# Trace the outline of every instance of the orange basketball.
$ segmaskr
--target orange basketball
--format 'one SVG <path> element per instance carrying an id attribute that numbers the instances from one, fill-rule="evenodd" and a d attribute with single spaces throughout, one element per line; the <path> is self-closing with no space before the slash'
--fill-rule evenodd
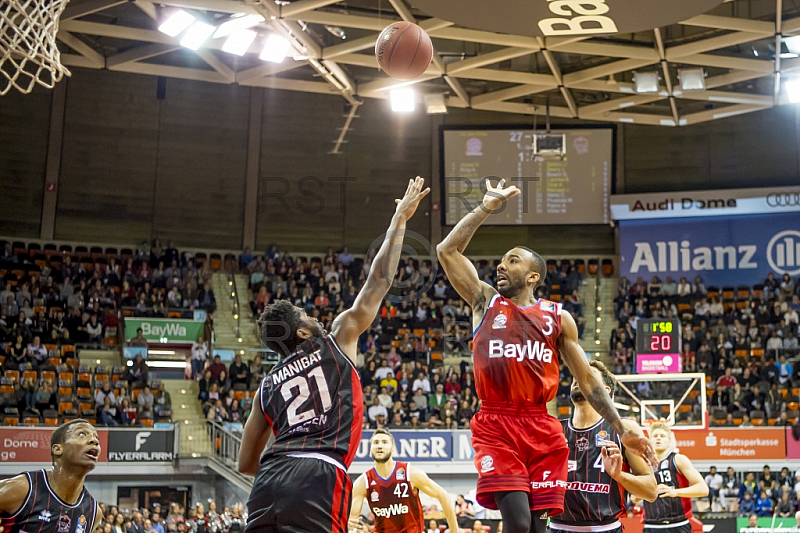
<path id="1" fill-rule="evenodd" d="M 433 46 L 430 38 L 426 32 L 416 24 L 404 21 L 400 21 L 387 26 L 381 33 L 378 38 L 375 49 L 375 54 L 380 68 L 390 76 L 400 80 L 409 80 L 417 78 L 426 70 L 431 61 L 433 53 Z"/>

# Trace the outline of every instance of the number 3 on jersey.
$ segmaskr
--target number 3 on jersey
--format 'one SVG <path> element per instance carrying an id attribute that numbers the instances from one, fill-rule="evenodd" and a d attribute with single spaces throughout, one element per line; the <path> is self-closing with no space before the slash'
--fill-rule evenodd
<path id="1" fill-rule="evenodd" d="M 302 423 L 328 411 L 331 407 L 332 403 L 327 383 L 324 378 L 323 372 L 321 367 L 317 367 L 308 373 L 308 377 L 313 379 L 318 389 L 322 405 L 322 413 L 317 413 L 314 408 L 309 409 L 298 414 L 298 411 L 309 398 L 311 394 L 309 383 L 310 380 L 303 376 L 297 376 L 281 385 L 281 394 L 286 402 L 290 402 L 288 406 L 287 413 L 288 422 L 289 426 L 294 426 Z M 293 392 L 294 388 L 298 391 L 296 397 Z"/>
<path id="2" fill-rule="evenodd" d="M 544 316 L 545 322 L 545 327 L 542 329 L 542 333 L 546 336 L 548 336 L 553 333 L 554 320 L 553 317 L 549 316 L 550 315 L 546 315 Z"/>

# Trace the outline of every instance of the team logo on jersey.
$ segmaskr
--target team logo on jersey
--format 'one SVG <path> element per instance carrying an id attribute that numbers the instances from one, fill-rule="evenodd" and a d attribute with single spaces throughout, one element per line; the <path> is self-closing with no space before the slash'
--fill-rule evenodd
<path id="1" fill-rule="evenodd" d="M 405 474 L 405 470 L 403 468 L 399 468 L 396 473 L 396 479 L 399 480 L 405 480 L 406 476 Z"/>
<path id="2" fill-rule="evenodd" d="M 584 436 L 580 436 L 576 441 L 576 447 L 578 451 L 587 451 L 589 447 L 589 440 Z"/>
<path id="3" fill-rule="evenodd" d="M 370 485 L 370 486 L 374 486 L 377 485 L 376 481 L 373 480 Z"/>
<path id="4" fill-rule="evenodd" d="M 76 527 L 75 533 L 85 533 L 86 527 L 86 519 L 84 515 L 81 515 L 78 521 L 78 525 Z"/>
<path id="5" fill-rule="evenodd" d="M 49 523 L 51 520 L 51 513 L 47 510 L 43 510 L 38 517 L 38 520 Z"/>
<path id="6" fill-rule="evenodd" d="M 506 315 L 501 313 L 496 316 L 492 325 L 492 329 L 505 329 L 508 319 Z"/>
<path id="7" fill-rule="evenodd" d="M 596 446 L 598 447 L 602 447 L 607 440 L 609 440 L 609 435 L 607 431 L 603 430 L 601 430 L 596 436 Z"/>
<path id="8" fill-rule="evenodd" d="M 542 311 L 551 312 L 555 312 L 555 303 L 553 302 L 547 301 L 543 301 L 540 303 L 540 307 Z"/>
<path id="9" fill-rule="evenodd" d="M 379 495 L 377 491 L 373 491 L 371 494 L 371 501 L 375 502 L 379 500 Z"/>
<path id="10" fill-rule="evenodd" d="M 481 472 L 483 473 L 488 472 L 494 470 L 493 461 L 493 457 L 486 455 L 481 460 Z"/>
<path id="11" fill-rule="evenodd" d="M 568 460 L 568 471 L 571 472 L 576 471 L 577 469 L 577 461 L 573 460 Z"/>
<path id="12" fill-rule="evenodd" d="M 59 533 L 69 533 L 71 525 L 71 520 L 69 516 L 65 515 L 61 515 L 58 522 L 57 531 Z"/>
<path id="13" fill-rule="evenodd" d="M 667 469 L 668 467 L 668 462 L 669 461 L 666 460 L 662 461 L 659 467 L 661 469 Z"/>

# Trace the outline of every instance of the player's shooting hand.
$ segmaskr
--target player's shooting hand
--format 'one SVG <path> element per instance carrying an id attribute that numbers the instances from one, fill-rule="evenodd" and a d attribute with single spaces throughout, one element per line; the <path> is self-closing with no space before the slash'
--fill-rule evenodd
<path id="1" fill-rule="evenodd" d="M 624 447 L 632 451 L 646 460 L 654 469 L 658 464 L 658 460 L 651 442 L 642 433 L 628 430 L 621 435 L 621 440 Z"/>
<path id="2" fill-rule="evenodd" d="M 418 176 L 414 179 L 410 180 L 406 191 L 403 198 L 394 200 L 397 204 L 396 213 L 407 220 L 411 218 L 415 212 L 421 199 L 425 197 L 430 192 L 430 188 L 423 189 L 424 183 L 424 179 Z"/>
<path id="3" fill-rule="evenodd" d="M 496 187 L 492 187 L 490 180 L 486 178 L 485 183 L 487 192 L 486 192 L 482 202 L 483 207 L 488 211 L 494 211 L 503 205 L 502 204 L 510 198 L 520 194 L 520 190 L 515 186 L 505 187 L 505 180 L 501 178 Z"/>
<path id="4" fill-rule="evenodd" d="M 612 479 L 618 479 L 622 471 L 623 462 L 621 450 L 614 441 L 604 441 L 601 450 L 602 461 L 604 469 Z"/>

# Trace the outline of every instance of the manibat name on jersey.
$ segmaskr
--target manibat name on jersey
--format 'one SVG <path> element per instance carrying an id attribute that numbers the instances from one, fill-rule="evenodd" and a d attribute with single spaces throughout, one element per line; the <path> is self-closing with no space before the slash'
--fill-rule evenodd
<path id="1" fill-rule="evenodd" d="M 287 379 L 293 377 L 300 372 L 308 368 L 312 365 L 321 361 L 322 357 L 320 349 L 312 353 L 275 370 L 275 372 L 271 373 L 272 383 L 277 386 Z"/>

